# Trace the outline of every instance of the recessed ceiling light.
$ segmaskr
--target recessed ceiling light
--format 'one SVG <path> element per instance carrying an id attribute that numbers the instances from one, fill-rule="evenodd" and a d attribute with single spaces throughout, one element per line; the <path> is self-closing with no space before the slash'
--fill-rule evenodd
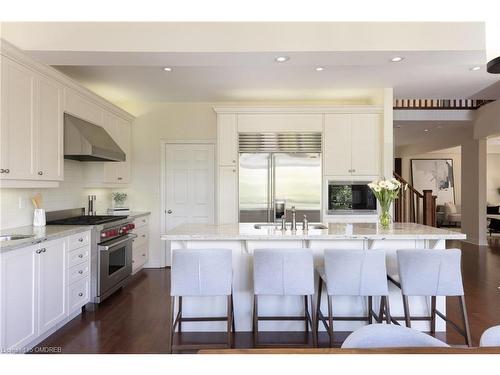
<path id="1" fill-rule="evenodd" d="M 325 69 L 322 67 L 316 67 L 315 70 L 318 71 L 322 71 Z"/>
<path id="2" fill-rule="evenodd" d="M 404 58 L 403 57 L 395 56 L 397 57 L 393 57 L 391 60 L 391 62 L 400 62 L 404 60 Z"/>
<path id="3" fill-rule="evenodd" d="M 173 71 L 172 70 L 172 68 L 170 67 L 164 67 L 163 70 L 167 72 Z"/>
<path id="4" fill-rule="evenodd" d="M 481 67 L 479 66 L 473 66 L 475 67 L 471 67 L 470 70 L 473 71 L 477 71 L 481 69 Z"/>
<path id="5" fill-rule="evenodd" d="M 275 58 L 275 61 L 281 63 L 285 62 L 289 60 L 289 57 L 287 56 L 279 56 Z"/>
<path id="6" fill-rule="evenodd" d="M 430 130 L 428 129 L 424 129 L 424 132 L 428 132 Z"/>

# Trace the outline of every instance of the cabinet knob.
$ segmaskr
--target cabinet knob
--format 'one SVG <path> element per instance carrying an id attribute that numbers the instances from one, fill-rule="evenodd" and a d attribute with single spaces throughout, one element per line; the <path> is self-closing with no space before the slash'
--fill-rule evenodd
<path id="1" fill-rule="evenodd" d="M 147 236 L 144 234 L 141 236 L 144 238 Z"/>
<path id="2" fill-rule="evenodd" d="M 167 212 L 168 214 L 172 214 L 172 210 L 169 209 Z"/>
<path id="3" fill-rule="evenodd" d="M 147 256 L 145 255 L 147 254 L 142 254 L 143 257 Z"/>
<path id="4" fill-rule="evenodd" d="M 236 171 L 236 169 L 231 170 L 235 173 Z"/>
<path id="5" fill-rule="evenodd" d="M 43 171 L 38 171 L 38 175 L 43 175 Z"/>
<path id="6" fill-rule="evenodd" d="M 79 242 L 83 242 L 83 238 L 79 238 L 78 240 Z"/>
<path id="7" fill-rule="evenodd" d="M 1 168 L 3 169 L 0 169 L 0 173 L 5 173 L 5 169 Z"/>
<path id="8" fill-rule="evenodd" d="M 81 292 L 77 294 L 79 295 L 77 296 L 82 297 L 83 295 L 83 293 Z"/>
<path id="9" fill-rule="evenodd" d="M 83 270 L 79 270 L 78 272 L 79 274 L 83 274 Z"/>
<path id="10" fill-rule="evenodd" d="M 79 254 L 78 256 L 79 258 L 83 258 L 83 254 Z"/>
<path id="11" fill-rule="evenodd" d="M 42 249 L 38 249 L 37 251 L 36 249 L 36 254 L 40 254 L 42 251 Z"/>
<path id="12" fill-rule="evenodd" d="M 132 260 L 132 263 L 135 263 L 135 260 Z"/>
<path id="13" fill-rule="evenodd" d="M 10 173 L 10 169 L 5 169 L 5 173 Z"/>
<path id="14" fill-rule="evenodd" d="M 236 160 L 231 161 L 234 163 L 236 163 Z"/>
<path id="15" fill-rule="evenodd" d="M 123 180 L 123 178 L 121 177 L 116 178 L 119 180 Z"/>

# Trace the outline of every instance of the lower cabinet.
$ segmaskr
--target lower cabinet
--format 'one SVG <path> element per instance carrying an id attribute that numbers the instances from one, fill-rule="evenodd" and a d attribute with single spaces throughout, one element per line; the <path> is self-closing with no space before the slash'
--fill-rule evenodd
<path id="1" fill-rule="evenodd" d="M 238 223 L 239 219 L 239 213 L 238 206 L 239 208 L 238 187 L 238 175 L 236 167 L 231 167 L 219 166 L 218 173 L 218 196 L 217 203 L 218 207 L 217 214 L 218 212 L 217 219 L 218 224 L 223 224 Z"/>
<path id="2" fill-rule="evenodd" d="M 80 263 L 70 267 L 70 254 L 74 253 L 75 247 L 72 237 L 90 235 L 90 233 L 83 233 L 14 250 L 1 254 L 0 261 L 0 352 L 5 351 L 21 352 L 28 349 L 42 339 L 44 334 L 48 335 L 66 320 L 89 301 L 90 266 L 89 257 L 82 257 Z M 81 252 L 88 252 L 90 244 L 83 246 Z"/>
<path id="3" fill-rule="evenodd" d="M 134 274 L 144 267 L 144 265 L 148 262 L 149 256 L 149 226 L 148 224 L 149 220 L 149 216 L 142 216 L 134 219 L 135 228 L 133 232 L 138 236 L 133 240 L 132 251 L 132 274 Z"/>

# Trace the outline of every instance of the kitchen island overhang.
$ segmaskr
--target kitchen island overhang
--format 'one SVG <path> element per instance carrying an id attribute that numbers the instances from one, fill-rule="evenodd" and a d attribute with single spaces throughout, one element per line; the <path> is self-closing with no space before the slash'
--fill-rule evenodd
<path id="1" fill-rule="evenodd" d="M 252 331 L 252 305 L 253 300 L 252 257 L 253 251 L 258 248 L 309 248 L 313 251 L 315 265 L 322 265 L 324 249 L 385 249 L 386 255 L 387 271 L 389 275 L 397 275 L 397 264 L 396 251 L 406 249 L 446 249 L 446 240 L 464 240 L 466 235 L 458 232 L 411 223 L 395 223 L 387 230 L 382 229 L 375 223 L 330 223 L 326 229 L 310 229 L 304 232 L 300 228 L 296 231 L 282 231 L 272 226 L 257 229 L 250 223 L 213 225 L 209 224 L 183 224 L 162 235 L 161 239 L 169 242 L 170 250 L 193 248 L 224 248 L 233 250 L 233 287 L 236 331 Z M 262 316 L 271 315 L 302 315 L 304 311 L 303 300 L 298 297 L 269 296 L 260 298 L 259 309 Z M 218 316 L 226 310 L 225 297 L 212 297 L 194 298 L 184 297 L 183 302 L 183 316 Z M 366 315 L 366 298 L 358 297 L 333 297 L 333 314 L 340 316 Z M 304 327 L 301 322 L 263 321 L 258 324 L 261 331 L 301 331 Z M 183 323 L 183 331 L 225 331 L 225 323 L 209 322 Z M 390 294 L 391 316 L 403 316 L 401 290 L 389 283 Z M 412 315 L 421 316 L 429 314 L 430 299 L 423 297 L 409 297 Z M 352 331 L 367 323 L 354 321 L 334 321 L 334 331 Z M 429 321 L 414 321 L 411 327 L 429 332 Z M 437 297 L 437 308 L 445 313 L 445 297 Z M 439 318 L 436 323 L 436 331 L 446 331 L 445 323 Z M 374 298 L 374 307 L 377 312 L 379 298 Z M 326 297 L 323 292 L 322 306 L 326 306 Z M 317 273 L 314 279 L 317 285 L 318 279 Z M 325 330 L 320 323 L 320 330 Z"/>

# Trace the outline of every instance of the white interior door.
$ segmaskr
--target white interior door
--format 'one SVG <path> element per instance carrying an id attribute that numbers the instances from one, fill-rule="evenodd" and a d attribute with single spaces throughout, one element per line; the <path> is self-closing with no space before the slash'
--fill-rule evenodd
<path id="1" fill-rule="evenodd" d="M 182 223 L 214 223 L 214 144 L 179 143 L 179 144 L 165 144 L 165 170 L 164 193 L 165 200 L 164 213 L 165 233 Z M 167 249 L 166 262 L 170 263 L 169 249 Z"/>

